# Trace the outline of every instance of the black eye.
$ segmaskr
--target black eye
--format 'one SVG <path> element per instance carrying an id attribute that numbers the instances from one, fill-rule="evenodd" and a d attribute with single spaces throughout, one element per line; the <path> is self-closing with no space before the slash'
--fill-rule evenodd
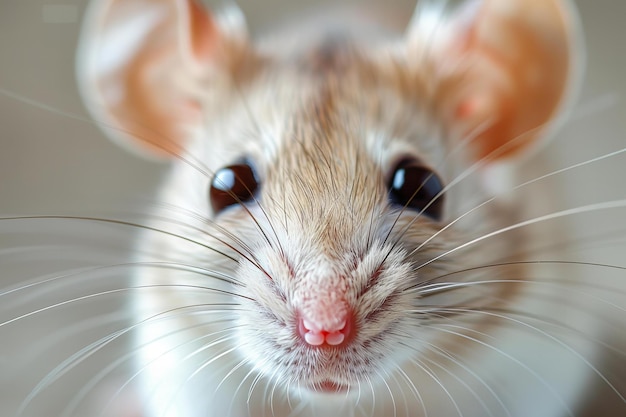
<path id="1" fill-rule="evenodd" d="M 400 162 L 394 172 L 389 185 L 390 199 L 392 203 L 417 210 L 437 221 L 441 220 L 443 216 L 443 212 L 444 200 L 443 195 L 439 195 L 443 189 L 443 185 L 435 173 L 415 160 L 408 159 Z"/>
<path id="2" fill-rule="evenodd" d="M 216 172 L 211 182 L 210 191 L 210 200 L 212 208 L 216 214 L 229 206 L 246 202 L 252 199 L 259 185 L 257 178 L 253 169 L 248 163 L 242 163 L 222 168 Z"/>

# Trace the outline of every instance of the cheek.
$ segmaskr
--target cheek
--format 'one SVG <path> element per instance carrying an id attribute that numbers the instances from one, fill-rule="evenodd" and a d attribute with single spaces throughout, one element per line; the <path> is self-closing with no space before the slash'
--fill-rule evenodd
<path id="1" fill-rule="evenodd" d="M 265 250 L 257 250 L 252 256 L 247 259 L 240 260 L 239 266 L 236 272 L 237 278 L 242 285 L 242 290 L 249 298 L 253 300 L 256 307 L 271 310 L 273 314 L 279 316 L 286 322 L 290 316 L 286 303 L 287 297 L 283 291 L 284 285 L 278 286 L 276 282 L 283 282 L 289 279 L 289 269 L 285 264 L 265 255 Z"/>
<path id="2" fill-rule="evenodd" d="M 447 251 L 453 250 L 461 240 L 460 233 L 455 226 L 442 223 L 437 223 L 418 213 L 410 210 L 406 210 L 394 219 L 393 228 L 389 236 L 390 243 L 397 243 L 402 246 L 417 268 L 423 263 L 432 264 L 443 264 L 453 261 L 453 256 L 438 258 L 442 254 Z"/>

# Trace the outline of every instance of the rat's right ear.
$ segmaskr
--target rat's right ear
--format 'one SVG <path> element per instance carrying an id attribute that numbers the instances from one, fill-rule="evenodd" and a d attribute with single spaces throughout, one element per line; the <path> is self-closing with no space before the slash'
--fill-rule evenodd
<path id="1" fill-rule="evenodd" d="M 241 13 L 232 6 L 218 17 L 210 13 L 194 0 L 93 0 L 84 22 L 77 63 L 77 71 L 81 92 L 87 106 L 96 120 L 110 136 L 135 150 L 148 151 L 154 156 L 170 156 L 178 154 L 183 146 L 187 129 L 201 123 L 201 110 L 198 100 L 198 92 L 206 91 L 206 84 L 223 85 L 231 77 L 248 46 L 247 34 Z"/>

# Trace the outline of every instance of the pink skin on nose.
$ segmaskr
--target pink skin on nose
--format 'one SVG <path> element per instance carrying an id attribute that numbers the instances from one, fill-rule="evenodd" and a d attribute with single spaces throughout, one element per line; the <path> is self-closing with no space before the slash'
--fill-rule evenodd
<path id="1" fill-rule="evenodd" d="M 353 326 L 348 314 L 347 316 L 336 325 L 328 328 L 324 328 L 309 320 L 300 316 L 298 326 L 298 332 L 301 338 L 308 344 L 315 347 L 321 346 L 325 344 L 331 346 L 338 346 L 344 343 L 349 337 Z"/>

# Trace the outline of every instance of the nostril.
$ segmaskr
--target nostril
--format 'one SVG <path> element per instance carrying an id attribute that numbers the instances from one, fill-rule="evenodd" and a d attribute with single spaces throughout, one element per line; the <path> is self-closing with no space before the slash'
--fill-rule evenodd
<path id="1" fill-rule="evenodd" d="M 313 346 L 319 346 L 323 344 L 325 340 L 325 335 L 322 333 L 315 333 L 311 331 L 307 331 L 304 335 L 304 340 L 309 344 Z"/>
<path id="2" fill-rule="evenodd" d="M 321 346 L 325 344 L 331 346 L 338 346 L 346 342 L 351 334 L 353 326 L 350 319 L 346 318 L 339 321 L 336 325 L 330 326 L 321 325 L 315 322 L 301 317 L 299 320 L 298 329 L 298 333 L 306 343 L 312 346 Z"/>
<path id="3" fill-rule="evenodd" d="M 341 331 L 337 331 L 326 334 L 325 340 L 328 344 L 332 346 L 340 345 L 340 344 L 344 342 L 345 338 L 346 335 Z"/>

